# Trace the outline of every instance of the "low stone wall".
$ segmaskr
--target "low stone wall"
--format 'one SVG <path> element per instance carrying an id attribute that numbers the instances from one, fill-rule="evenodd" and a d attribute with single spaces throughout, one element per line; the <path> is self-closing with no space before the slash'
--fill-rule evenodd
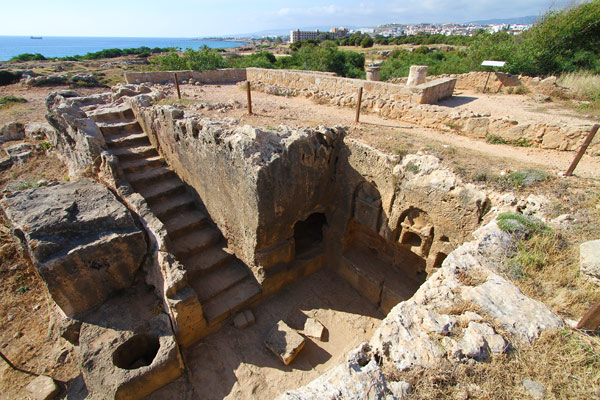
<path id="1" fill-rule="evenodd" d="M 355 95 L 360 87 L 364 88 L 365 93 L 392 100 L 409 102 L 418 104 L 433 103 L 452 96 L 455 80 L 451 78 L 442 79 L 415 86 L 400 85 L 384 82 L 366 81 L 358 79 L 345 78 L 334 76 L 325 76 L 319 73 L 291 70 L 278 70 L 255 68 L 247 68 L 247 79 L 255 84 L 275 85 L 284 88 L 296 90 L 302 90 L 315 93 L 325 92 L 334 95 Z"/>
<path id="2" fill-rule="evenodd" d="M 509 142 L 518 140 L 522 140 L 522 145 L 565 151 L 573 151 L 578 150 L 592 127 L 592 123 L 583 123 L 575 125 L 569 125 L 562 123 L 545 123 L 523 122 L 503 117 L 495 117 L 488 114 L 480 114 L 467 110 L 458 110 L 432 104 L 415 104 L 405 101 L 399 101 L 387 98 L 376 92 L 364 91 L 361 110 L 378 113 L 384 117 L 403 121 L 427 128 L 440 130 L 475 138 L 484 138 L 488 135 L 496 135 Z M 338 106 L 355 107 L 357 102 L 357 93 L 349 94 L 339 93 L 322 90 L 317 91 L 303 88 L 292 88 L 271 84 L 253 83 L 254 89 L 268 93 L 308 97 L 319 103 L 328 103 Z M 600 154 L 600 140 L 596 139 L 588 149 L 587 154 L 595 156 Z M 371 83 L 367 82 L 364 87 Z"/>
<path id="3" fill-rule="evenodd" d="M 194 71 L 193 70 L 177 71 L 134 72 L 127 72 L 124 74 L 126 82 L 130 84 L 152 83 L 157 84 L 173 83 L 174 77 L 174 73 L 177 73 L 179 82 L 186 80 L 193 79 L 198 82 L 203 83 L 235 83 L 246 80 L 246 69 L 220 69 L 218 70 Z"/>

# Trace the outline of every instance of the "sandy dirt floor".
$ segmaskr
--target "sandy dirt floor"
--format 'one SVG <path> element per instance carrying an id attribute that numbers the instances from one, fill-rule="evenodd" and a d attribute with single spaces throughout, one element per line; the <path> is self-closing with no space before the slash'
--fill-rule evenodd
<path id="1" fill-rule="evenodd" d="M 362 342 L 369 340 L 383 316 L 377 309 L 334 272 L 325 269 L 291 285 L 257 306 L 254 310 L 256 324 L 242 330 L 228 326 L 200 341 L 184 353 L 185 363 L 188 369 L 187 377 L 182 378 L 149 396 L 150 400 L 183 399 L 271 399 L 286 391 L 305 385 L 334 366 L 342 362 L 347 352 Z M 294 329 L 302 330 L 307 317 L 315 318 L 326 327 L 323 340 L 308 338 L 304 348 L 290 365 L 286 366 L 265 347 L 263 342 L 269 331 L 281 319 Z"/>

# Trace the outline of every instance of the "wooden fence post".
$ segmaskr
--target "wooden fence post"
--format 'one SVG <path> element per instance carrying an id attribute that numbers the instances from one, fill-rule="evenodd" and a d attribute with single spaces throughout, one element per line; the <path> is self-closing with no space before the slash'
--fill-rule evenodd
<path id="1" fill-rule="evenodd" d="M 178 95 L 178 99 L 181 100 L 181 96 L 179 84 L 178 79 L 177 73 L 174 73 L 174 79 L 177 92 Z"/>
<path id="2" fill-rule="evenodd" d="M 586 313 L 578 323 L 576 327 L 578 329 L 584 329 L 592 331 L 596 330 L 600 325 L 600 300 Z"/>
<path id="3" fill-rule="evenodd" d="M 363 89 L 364 88 L 360 87 L 358 93 L 358 98 L 357 105 L 355 122 L 358 123 L 359 123 L 360 112 L 362 100 Z"/>
<path id="4" fill-rule="evenodd" d="M 249 115 L 252 115 L 252 107 L 251 90 L 251 86 L 250 81 L 248 81 L 246 82 L 247 94 L 248 112 Z"/>
<path id="5" fill-rule="evenodd" d="M 571 176 L 576 167 L 583 156 L 589 145 L 593 139 L 599 128 L 600 124 L 595 124 L 592 128 L 590 132 L 580 149 L 575 158 L 568 169 L 563 176 Z"/>

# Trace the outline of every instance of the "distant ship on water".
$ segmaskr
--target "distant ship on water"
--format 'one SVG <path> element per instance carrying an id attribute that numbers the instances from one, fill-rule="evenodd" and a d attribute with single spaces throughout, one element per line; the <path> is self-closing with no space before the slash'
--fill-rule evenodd
<path id="1" fill-rule="evenodd" d="M 40 40 L 44 38 L 41 36 L 30 36 L 30 39 L 35 39 Z"/>

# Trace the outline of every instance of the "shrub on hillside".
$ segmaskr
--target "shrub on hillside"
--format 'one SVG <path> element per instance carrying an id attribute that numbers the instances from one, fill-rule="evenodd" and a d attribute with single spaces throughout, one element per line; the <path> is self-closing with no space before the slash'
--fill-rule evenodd
<path id="1" fill-rule="evenodd" d="M 14 83 L 18 82 L 21 79 L 22 75 L 21 73 L 17 72 L 4 71 L 0 71 L 0 86 L 8 85 Z"/>
<path id="2" fill-rule="evenodd" d="M 18 62 L 37 61 L 41 61 L 46 60 L 46 57 L 38 53 L 33 54 L 31 53 L 25 53 L 12 57 L 9 61 L 14 62 Z"/>
<path id="3" fill-rule="evenodd" d="M 226 67 L 227 63 L 217 50 L 204 46 L 203 48 L 197 51 L 188 48 L 181 56 L 178 52 L 172 51 L 164 55 L 153 56 L 150 61 L 154 69 L 163 70 L 196 70 L 200 71 L 207 70 L 212 70 Z"/>

